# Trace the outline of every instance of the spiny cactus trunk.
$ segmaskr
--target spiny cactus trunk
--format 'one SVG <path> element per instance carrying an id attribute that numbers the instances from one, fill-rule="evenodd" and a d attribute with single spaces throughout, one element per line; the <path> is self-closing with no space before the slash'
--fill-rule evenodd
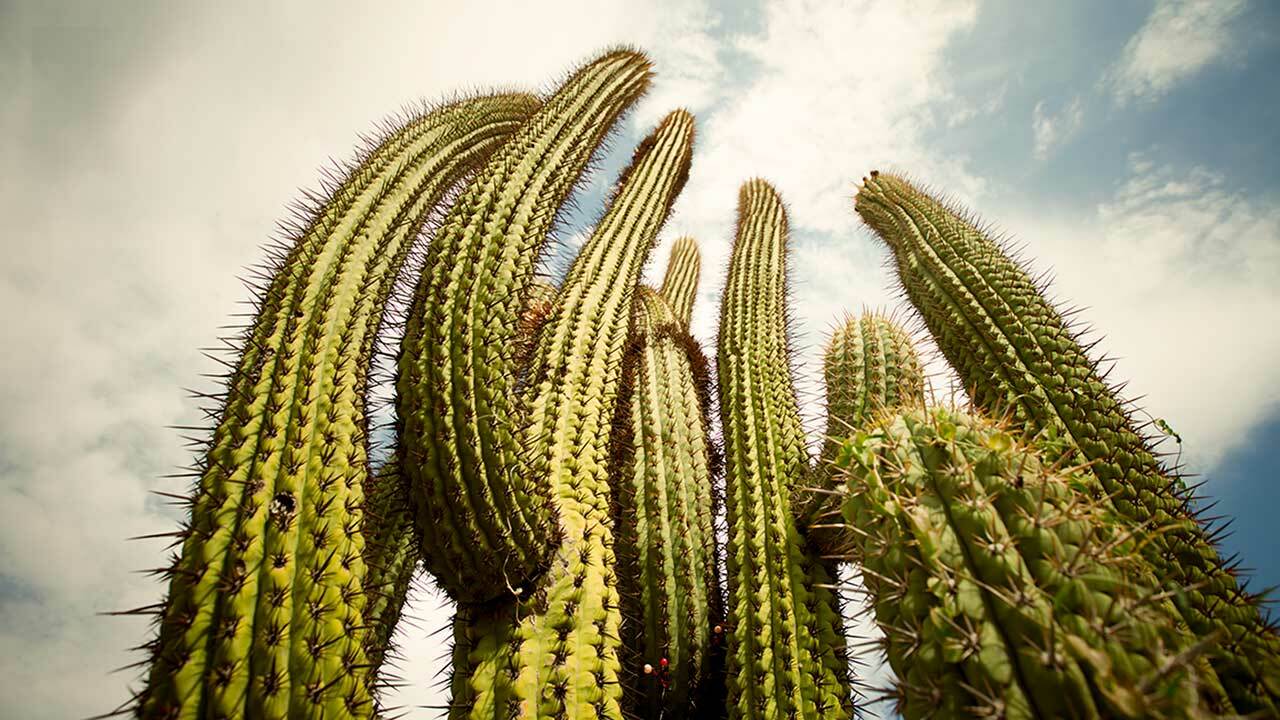
<path id="1" fill-rule="evenodd" d="M 841 619 L 830 573 L 798 531 L 790 503 L 798 481 L 809 471 L 804 436 L 788 363 L 785 296 L 787 224 L 784 208 L 774 189 L 762 180 L 752 180 L 740 190 L 737 231 L 722 303 L 717 369 L 725 448 L 726 476 L 729 653 L 728 664 L 729 711 L 732 718 L 838 718 L 851 716 L 851 697 Z"/>
<path id="2" fill-rule="evenodd" d="M 386 464 L 367 482 L 363 517 L 364 555 L 366 571 L 364 586 L 366 599 L 365 624 L 368 629 L 366 652 L 371 680 L 378 686 L 389 679 L 381 671 L 384 662 L 393 649 L 391 643 L 418 566 L 419 557 L 407 487 L 394 459 Z"/>
<path id="3" fill-rule="evenodd" d="M 859 556 L 889 659 L 898 676 L 901 712 L 910 718 L 1199 718 L 1224 709 L 1215 679 L 1199 676 L 1196 657 L 1206 649 L 1184 627 L 1168 595 L 1162 593 L 1139 548 L 1154 536 L 1136 531 L 1106 503 L 1092 499 L 1081 488 L 1094 481 L 1079 469 L 1054 469 L 996 424 L 949 410 L 914 411 L 901 416 L 883 416 L 844 444 L 837 462 L 848 469 L 844 514 L 859 539 Z"/>
<path id="4" fill-rule="evenodd" d="M 613 479 L 618 570 L 623 611 L 623 651 L 626 710 L 638 718 L 714 716 L 723 708 L 722 678 L 714 675 L 712 654 L 723 647 L 723 620 L 713 515 L 712 458 L 708 435 L 709 365 L 695 342 L 684 330 L 674 307 L 690 308 L 697 282 L 663 283 L 674 295 L 661 295 L 643 286 L 639 291 L 614 432 L 616 459 Z M 689 257 L 673 258 L 666 279 L 692 266 L 696 279 L 697 247 Z"/>
<path id="5" fill-rule="evenodd" d="M 1011 412 L 1029 435 L 1061 436 L 1092 469 L 1120 516 L 1142 530 L 1162 529 L 1146 547 L 1146 554 L 1166 590 L 1175 594 L 1185 620 L 1199 636 L 1221 638 L 1211 659 L 1237 710 L 1280 715 L 1280 638 L 1261 616 L 1256 598 L 1243 590 L 1188 507 L 1189 501 L 1165 472 L 1085 350 L 1027 273 L 974 225 L 899 178 L 874 172 L 857 194 L 856 210 L 892 249 L 903 286 L 976 404 L 994 413 Z"/>
<path id="6" fill-rule="evenodd" d="M 227 393 L 191 502 L 191 519 L 173 567 L 147 685 L 139 695 L 138 714 L 146 718 L 368 716 L 373 712 L 367 670 L 362 518 L 367 464 L 364 394 L 374 338 L 391 288 L 417 230 L 448 188 L 483 161 L 538 105 L 529 96 L 496 96 L 460 102 L 431 111 L 390 134 L 319 207 L 275 269 L 227 382 Z"/>
<path id="7" fill-rule="evenodd" d="M 534 351 L 520 433 L 526 475 L 546 484 L 554 502 L 563 543 L 531 592 L 521 598 L 461 607 L 454 632 L 461 650 L 455 653 L 453 718 L 622 718 L 619 649 L 620 612 L 614 558 L 608 470 L 609 430 L 614 416 L 633 290 L 653 242 L 687 176 L 692 151 L 693 121 L 683 110 L 671 114 L 640 146 L 610 207 L 570 269 Z"/>
<path id="8" fill-rule="evenodd" d="M 538 257 L 555 216 L 594 151 L 618 117 L 642 94 L 649 81 L 649 62 L 638 54 L 619 51 L 604 55 L 575 73 L 492 159 L 461 196 L 434 239 L 409 311 L 399 366 L 397 407 L 401 430 L 398 451 L 412 491 L 425 565 L 451 597 L 462 602 L 483 602 L 528 589 L 550 562 L 559 537 L 547 473 L 529 470 L 532 449 L 520 443 L 524 420 L 516 391 L 521 379 L 515 356 L 519 348 L 519 317 Z M 554 434 L 533 439 L 541 447 L 559 437 Z"/>
<path id="9" fill-rule="evenodd" d="M 797 494 L 797 518 L 809 541 L 826 556 L 839 557 L 847 554 L 853 539 L 841 519 L 842 493 L 835 492 L 841 483 L 833 471 L 832 462 L 843 439 L 869 423 L 877 412 L 903 407 L 923 407 L 925 402 L 923 370 L 909 335 L 889 318 L 869 312 L 857 318 L 850 318 L 833 333 L 824 356 L 824 374 L 827 404 L 827 429 L 820 462 L 813 475 L 813 486 Z"/>

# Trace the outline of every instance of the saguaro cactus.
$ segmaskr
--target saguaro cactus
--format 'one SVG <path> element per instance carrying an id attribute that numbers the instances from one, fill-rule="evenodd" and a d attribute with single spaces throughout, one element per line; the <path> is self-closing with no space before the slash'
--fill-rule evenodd
<path id="1" fill-rule="evenodd" d="M 1198 676 L 1198 647 L 1166 595 L 1161 593 L 1139 548 L 1153 536 L 1135 531 L 1104 501 L 1093 500 L 1083 489 L 1095 481 L 1079 468 L 1056 469 L 1043 463 L 1034 448 L 1022 448 L 1010 433 L 990 421 L 942 409 L 879 417 L 844 443 L 836 463 L 849 469 L 844 513 L 858 541 L 860 559 L 890 662 L 899 676 L 900 709 L 907 718 L 1003 717 L 1008 718 L 1193 718 L 1224 710 L 1215 678 Z"/>
<path id="2" fill-rule="evenodd" d="M 661 293 L 642 287 L 638 292 L 614 435 L 617 455 L 613 481 L 618 565 L 623 612 L 624 675 L 631 690 L 626 696 L 626 709 L 639 718 L 711 716 L 721 709 L 706 704 L 723 700 L 716 688 L 723 678 L 713 677 L 714 627 L 720 627 L 719 640 L 723 640 L 723 621 L 713 517 L 712 457 L 708 434 L 709 364 L 685 329 L 696 288 L 699 255 L 693 241 L 684 237 L 675 244 Z"/>
<path id="3" fill-rule="evenodd" d="M 169 594 L 161 613 L 149 680 L 137 699 L 139 715 L 154 718 L 367 716 L 373 712 L 367 676 L 362 510 L 367 469 L 363 395 L 375 336 L 390 289 L 414 235 L 446 190 L 493 151 L 538 105 L 530 96 L 506 95 L 464 101 L 422 114 L 388 135 L 321 204 L 280 257 L 262 293 L 257 316 L 243 338 L 243 351 L 228 374 L 226 398 L 202 462 L 180 553 L 170 570 Z"/>
<path id="4" fill-rule="evenodd" d="M 841 619 L 830 573 L 801 535 L 792 512 L 792 493 L 809 470 L 804 435 L 788 363 L 785 302 L 787 223 L 785 211 L 774 189 L 760 179 L 743 184 L 739 197 L 737 232 L 722 302 L 717 369 L 725 448 L 726 478 L 729 657 L 727 675 L 730 717 L 756 719 L 849 717 L 851 698 Z"/>
<path id="5" fill-rule="evenodd" d="M 1059 313 L 1046 301 L 1030 276 L 973 224 L 898 177 L 874 172 L 857 194 L 856 210 L 892 250 L 903 286 L 976 404 L 994 413 L 1011 412 L 1027 433 L 1059 436 L 1088 463 L 1120 515 L 1138 528 L 1165 530 L 1153 536 L 1145 551 L 1165 590 L 1174 593 L 1188 625 L 1200 636 L 1221 638 L 1212 662 L 1238 711 L 1280 713 L 1280 637 L 1262 620 L 1256 598 L 1243 590 L 1188 507 L 1190 502 L 1160 465 L 1113 390 L 1109 388 Z"/>

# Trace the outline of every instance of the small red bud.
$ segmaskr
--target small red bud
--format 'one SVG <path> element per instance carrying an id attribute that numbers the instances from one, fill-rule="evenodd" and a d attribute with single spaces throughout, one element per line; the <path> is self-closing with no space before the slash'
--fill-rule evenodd
<path id="1" fill-rule="evenodd" d="M 665 657 L 660 659 L 660 663 L 659 663 L 662 668 L 666 668 L 669 664 L 668 660 Z"/>

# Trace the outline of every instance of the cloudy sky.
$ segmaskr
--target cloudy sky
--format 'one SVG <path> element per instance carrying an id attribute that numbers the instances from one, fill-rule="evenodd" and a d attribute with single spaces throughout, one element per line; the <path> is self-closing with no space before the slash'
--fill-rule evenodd
<path id="1" fill-rule="evenodd" d="M 491 86 L 548 89 L 566 70 L 604 46 L 624 41 L 645 48 L 656 60 L 657 80 L 583 197 L 585 220 L 633 142 L 670 108 L 688 107 L 700 123 L 694 170 L 665 238 L 688 232 L 701 241 L 706 269 L 696 314 L 696 333 L 710 349 L 739 182 L 756 175 L 772 180 L 792 209 L 793 262 L 806 398 L 820 394 L 813 378 L 823 336 L 839 313 L 864 307 L 899 307 L 880 248 L 850 210 L 856 180 L 872 168 L 901 170 L 943 189 L 1020 242 L 1035 270 L 1052 271 L 1058 300 L 1087 308 L 1079 315 L 1146 416 L 1164 418 L 1182 436 L 1181 458 L 1236 524 L 1224 547 L 1257 571 L 1254 586 L 1280 585 L 1280 547 L 1270 526 L 1280 506 L 1280 169 L 1280 5 L 1262 0 L 1031 2 L 1016 0 L 711 2 L 390 3 L 354 10 L 350 3 L 42 2 L 0 2 L 0 305 L 0 521 L 0 704 L 28 719 L 81 717 L 113 708 L 138 680 L 129 648 L 147 638 L 146 621 L 103 617 L 97 613 L 156 602 L 163 588 L 141 570 L 163 562 L 163 544 L 124 538 L 171 530 L 178 516 L 148 490 L 182 491 L 181 484 L 159 478 L 189 460 L 172 425 L 190 424 L 200 416 L 181 388 L 211 389 L 201 375 L 217 369 L 196 350 L 213 344 L 247 295 L 236 274 L 262 257 L 260 248 L 300 187 L 315 187 L 319 168 L 349 155 L 358 134 L 408 102 Z M 413 599 L 419 627 L 402 629 L 406 705 L 442 703 L 431 684 L 446 648 L 430 635 L 448 615 L 439 598 L 426 590 Z M 581 226 L 559 229 L 569 247 Z M 818 402 L 806 404 L 817 427 Z"/>

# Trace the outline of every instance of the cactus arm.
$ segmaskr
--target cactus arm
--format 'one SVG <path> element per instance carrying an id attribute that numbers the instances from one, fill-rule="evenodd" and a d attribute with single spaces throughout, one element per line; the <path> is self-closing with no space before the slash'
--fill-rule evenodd
<path id="1" fill-rule="evenodd" d="M 951 718 L 993 713 L 1011 717 L 1105 717 L 1138 718 L 1205 717 L 1221 708 L 1210 679 L 1197 675 L 1196 638 L 1185 630 L 1176 608 L 1156 591 L 1156 578 L 1138 549 L 1148 536 L 1133 532 L 1108 503 L 1091 499 L 1080 488 L 1094 481 L 1078 468 L 1056 469 L 1044 464 L 1035 449 L 1021 447 L 1000 427 L 987 421 L 944 409 L 881 417 L 843 446 L 838 463 L 848 469 L 844 514 L 858 528 L 866 582 L 878 621 L 885 632 L 888 656 L 900 680 L 900 706 L 905 717 Z"/>
<path id="2" fill-rule="evenodd" d="M 318 209 L 271 277 L 228 382 L 227 397 L 193 498 L 191 521 L 173 570 L 147 685 L 139 695 L 139 715 L 149 717 L 363 715 L 371 713 L 363 644 L 362 484 L 366 476 L 363 401 L 367 367 L 383 306 L 414 234 L 445 191 L 510 135 L 537 103 L 527 96 L 500 96 L 460 102 L 423 115 L 390 134 Z"/>
<path id="3" fill-rule="evenodd" d="M 672 247 L 660 292 L 682 327 L 688 327 L 696 297 L 700 273 L 700 255 L 696 242 L 692 237 L 677 238 Z"/>
<path id="4" fill-rule="evenodd" d="M 530 450 L 524 455 L 526 474 L 540 479 L 552 491 L 564 543 L 528 598 L 467 609 L 456 630 L 471 643 L 465 666 L 454 670 L 467 686 L 455 685 L 454 718 L 499 718 L 517 711 L 524 718 L 622 718 L 619 655 L 620 610 L 614 562 L 608 479 L 609 426 L 614 417 L 633 289 L 658 232 L 686 178 L 692 153 L 693 120 L 686 112 L 672 112 L 640 146 L 611 205 L 569 271 L 550 319 L 540 335 L 532 368 L 521 436 Z"/>
<path id="5" fill-rule="evenodd" d="M 835 597 L 822 587 L 831 581 L 798 532 L 791 507 L 792 484 L 808 470 L 805 441 L 787 359 L 785 290 L 786 214 L 775 191 L 761 179 L 747 182 L 740 191 L 738 225 L 722 302 L 717 363 L 726 460 L 726 504 L 728 517 L 729 641 L 728 678 L 730 718 L 847 717 L 850 697 L 838 613 L 834 609 Z M 815 572 L 826 582 L 815 582 Z"/>
<path id="6" fill-rule="evenodd" d="M 402 424 L 400 448 L 417 513 L 425 564 L 452 598 L 470 603 L 490 600 L 527 586 L 546 566 L 558 541 L 549 487 L 521 471 L 517 389 L 520 374 L 516 361 L 521 306 L 556 211 L 615 120 L 647 87 L 649 62 L 639 54 L 619 50 L 604 55 L 576 72 L 491 160 L 459 199 L 432 244 L 411 305 L 399 364 L 398 407 Z"/>
<path id="7" fill-rule="evenodd" d="M 1238 710 L 1277 713 L 1280 685 L 1280 638 L 1263 620 L 1255 598 L 1242 590 L 1154 455 L 1065 322 L 1024 271 L 972 224 L 899 178 L 878 173 L 866 181 L 855 202 L 858 211 L 892 249 L 905 289 L 976 403 L 992 411 L 1011 411 L 1028 433 L 1061 435 L 1090 466 L 1122 517 L 1141 527 L 1171 527 L 1150 542 L 1147 551 L 1167 589 L 1184 597 L 1183 614 L 1190 628 L 1199 634 L 1229 638 L 1213 656 L 1212 663 Z"/>
<path id="8" fill-rule="evenodd" d="M 621 394 L 614 440 L 624 449 L 613 472 L 617 557 L 623 613 L 624 677 L 628 678 L 627 710 L 639 718 L 691 716 L 708 710 L 697 704 L 711 682 L 709 656 L 712 646 L 712 625 L 721 623 L 713 515 L 712 467 L 706 415 L 706 361 L 694 341 L 680 328 L 678 316 L 662 295 L 642 286 L 638 293 L 625 373 L 626 391 Z"/>
<path id="9" fill-rule="evenodd" d="M 419 560 L 407 487 L 393 459 L 384 465 L 367 484 L 365 508 L 363 518 L 364 526 L 366 579 L 364 584 L 366 600 L 365 625 L 369 628 L 366 652 L 371 676 L 376 682 L 381 679 L 379 673 L 385 659 L 392 650 L 391 641 L 400 618 Z"/>

